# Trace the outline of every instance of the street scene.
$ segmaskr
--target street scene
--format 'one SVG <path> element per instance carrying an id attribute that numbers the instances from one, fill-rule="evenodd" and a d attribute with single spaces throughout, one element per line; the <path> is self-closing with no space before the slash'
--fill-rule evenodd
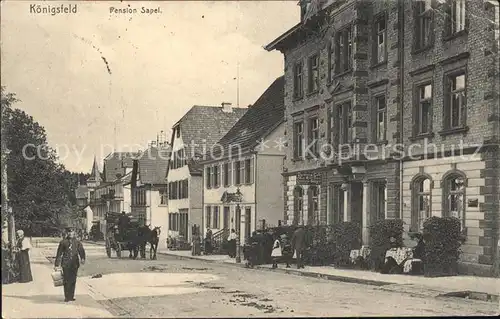
<path id="1" fill-rule="evenodd" d="M 1 131 L 2 316 L 6 318 L 197 317 L 274 317 L 499 315 L 500 308 L 500 3 L 495 0 L 318 0 L 277 1 L 43 1 L 25 2 L 2 0 Z"/>
<path id="2" fill-rule="evenodd" d="M 451 297 L 436 297 L 438 290 L 418 288 L 402 293 L 402 285 L 379 286 L 327 280 L 263 270 L 241 268 L 234 265 L 177 258 L 161 254 L 156 261 L 107 258 L 103 245 L 85 244 L 88 256 L 88 263 L 80 269 L 77 291 L 77 299 L 71 309 L 61 303 L 60 289 L 53 287 L 50 278 L 45 278 L 46 286 L 40 288 L 43 278 L 36 278 L 32 288 L 20 295 L 16 287 L 5 286 L 2 297 L 4 318 L 35 318 L 42 311 L 46 311 L 45 317 L 215 317 L 221 316 L 228 317 L 361 316 L 395 316 L 494 315 L 498 313 L 498 303 Z M 57 243 L 41 243 L 33 252 L 41 257 L 36 259 L 36 267 L 45 267 L 49 273 L 52 264 L 41 256 L 54 256 Z"/>

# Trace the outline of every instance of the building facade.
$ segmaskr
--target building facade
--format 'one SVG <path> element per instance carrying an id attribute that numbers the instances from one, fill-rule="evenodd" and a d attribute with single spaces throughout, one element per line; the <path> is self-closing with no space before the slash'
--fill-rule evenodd
<path id="1" fill-rule="evenodd" d="M 131 211 L 133 218 L 138 220 L 140 224 L 148 225 L 152 228 L 156 227 L 160 227 L 160 241 L 158 247 L 162 249 L 166 248 L 166 243 L 168 224 L 168 212 L 167 189 L 166 174 L 171 152 L 169 144 L 164 144 L 151 146 L 140 155 L 139 158 L 134 160 L 133 168 L 131 174 L 130 182 L 125 186 L 125 190 L 130 191 L 130 195 Z"/>
<path id="2" fill-rule="evenodd" d="M 235 229 L 242 243 L 261 225 L 277 226 L 283 218 L 283 205 L 282 178 L 283 161 L 285 153 L 283 116 L 284 112 L 284 78 L 280 77 L 275 81 L 270 86 L 218 143 L 218 152 L 213 154 L 213 158 L 204 161 L 203 203 L 204 212 L 203 219 L 203 235 L 209 227 L 214 234 L 221 232 L 227 237 L 230 229 Z"/>
<path id="3" fill-rule="evenodd" d="M 171 139 L 172 153 L 167 174 L 168 188 L 169 225 L 168 236 L 175 238 L 181 236 L 190 243 L 191 237 L 191 226 L 196 225 L 201 226 L 203 213 L 202 201 L 203 191 L 203 168 L 200 162 L 208 151 L 209 154 L 216 143 L 238 120 L 247 110 L 242 108 L 233 108 L 230 103 L 223 103 L 223 106 L 194 106 L 173 126 Z"/>
<path id="4" fill-rule="evenodd" d="M 492 1 L 443 0 L 439 1 L 384 1 L 326 0 L 322 1 L 301 1 L 301 22 L 267 46 L 268 50 L 280 50 L 285 56 L 285 76 L 286 134 L 289 145 L 285 163 L 286 216 L 290 222 L 309 224 L 333 223 L 344 220 L 360 223 L 364 245 L 369 243 L 368 227 L 379 218 L 402 218 L 406 223 L 406 229 L 418 231 L 429 216 L 455 216 L 461 219 L 467 239 L 463 246 L 462 261 L 498 267 L 498 212 L 499 208 L 498 103 L 499 82 L 498 69 L 498 4 Z M 466 154 L 457 156 L 458 149 Z"/>
<path id="5" fill-rule="evenodd" d="M 91 175 L 87 182 L 87 186 L 89 190 L 89 206 L 94 215 L 93 222 L 99 224 L 102 233 L 106 233 L 106 227 L 105 218 L 107 212 L 119 213 L 123 211 L 130 212 L 129 201 L 125 199 L 126 191 L 123 187 L 130 182 L 133 160 L 138 154 L 127 152 L 115 152 L 108 155 L 104 160 L 104 167 L 102 175 L 99 172 L 96 160 L 94 162 Z"/>

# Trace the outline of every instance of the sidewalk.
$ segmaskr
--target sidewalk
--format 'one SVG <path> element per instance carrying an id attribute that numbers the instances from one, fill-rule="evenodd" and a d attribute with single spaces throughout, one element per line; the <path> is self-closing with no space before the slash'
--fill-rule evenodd
<path id="1" fill-rule="evenodd" d="M 51 264 L 43 255 L 43 249 L 34 247 L 30 253 L 31 264 L 31 268 L 34 280 L 29 283 L 15 283 L 6 285 L 2 285 L 2 318 L 38 318 L 42 317 L 47 318 L 108 318 L 114 316 L 92 298 L 89 290 L 86 284 L 80 280 L 77 283 L 75 296 L 76 301 L 68 303 L 64 302 L 63 287 L 54 287 L 51 276 L 52 270 Z"/>
<path id="2" fill-rule="evenodd" d="M 497 298 L 500 293 L 500 278 L 491 278 L 468 276 L 441 277 L 431 278 L 420 276 L 380 274 L 376 272 L 344 269 L 337 269 L 332 266 L 307 266 L 303 269 L 287 268 L 280 264 L 278 269 L 272 269 L 271 265 L 262 265 L 254 267 L 257 269 L 280 272 L 330 280 L 379 286 L 385 290 L 394 290 L 402 292 L 421 293 L 437 296 L 443 294 L 455 292 L 472 292 L 487 295 L 497 295 L 488 298 Z M 236 264 L 234 259 L 224 255 L 192 256 L 190 251 L 163 251 L 157 252 L 165 255 L 174 256 L 180 259 L 193 259 L 234 265 L 244 267 L 244 262 Z M 489 296 L 482 296 L 481 298 L 487 299 Z"/>

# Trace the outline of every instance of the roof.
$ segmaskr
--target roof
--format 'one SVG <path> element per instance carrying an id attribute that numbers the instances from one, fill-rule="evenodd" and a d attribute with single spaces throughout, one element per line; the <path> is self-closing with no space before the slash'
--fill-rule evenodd
<path id="1" fill-rule="evenodd" d="M 88 187 L 84 185 L 79 185 L 75 190 L 75 194 L 77 199 L 86 199 L 87 197 L 88 191 Z"/>
<path id="2" fill-rule="evenodd" d="M 247 111 L 249 108 L 238 108 L 232 107 L 232 112 L 224 112 L 221 106 L 206 106 L 194 105 L 173 127 L 180 127 L 181 134 L 183 141 L 186 146 L 186 156 L 192 158 L 197 154 L 202 155 L 220 140 Z M 198 162 L 193 160 L 187 160 L 191 173 L 199 173 L 202 169 Z M 172 131 L 172 146 L 175 133 L 176 134 L 175 130 Z"/>
<path id="3" fill-rule="evenodd" d="M 98 168 L 96 157 L 94 155 L 94 159 L 91 171 L 90 176 L 87 180 L 87 182 L 101 182 L 103 177 Z"/>
<path id="4" fill-rule="evenodd" d="M 302 21 L 297 24 L 264 47 L 267 51 L 271 51 L 275 49 L 281 50 L 285 47 L 287 42 L 295 42 L 303 37 L 303 32 L 308 32 L 311 28 L 315 28 L 319 26 L 318 23 L 321 19 L 325 13 L 325 9 L 330 7 L 334 8 L 339 7 L 347 1 L 345 0 L 312 0 L 310 5 Z"/>
<path id="5" fill-rule="evenodd" d="M 107 156 L 104 160 L 104 180 L 107 182 L 111 182 L 125 175 L 126 171 L 126 168 L 132 168 L 133 164 L 133 159 L 139 158 L 141 152 L 113 152 Z"/>
<path id="6" fill-rule="evenodd" d="M 263 138 L 273 131 L 284 119 L 285 106 L 284 101 L 284 75 L 275 80 L 240 119 L 221 139 L 218 143 L 219 146 L 214 150 L 214 156 L 220 157 L 222 151 L 222 155 L 229 154 L 231 147 L 238 146 L 243 152 L 254 149 L 258 144 L 260 139 Z"/>
<path id="7" fill-rule="evenodd" d="M 169 162 L 171 152 L 170 148 L 165 149 L 161 149 L 154 147 L 150 147 L 149 149 L 142 153 L 138 161 L 139 179 L 142 184 L 166 184 L 165 178 Z"/>

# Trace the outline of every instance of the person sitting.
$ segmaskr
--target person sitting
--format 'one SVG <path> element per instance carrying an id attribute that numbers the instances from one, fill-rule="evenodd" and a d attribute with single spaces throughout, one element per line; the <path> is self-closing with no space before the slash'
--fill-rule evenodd
<path id="1" fill-rule="evenodd" d="M 119 216 L 118 223 L 118 230 L 121 237 L 125 231 L 129 226 L 130 222 L 130 218 L 126 215 L 125 211 L 122 211 L 121 215 Z"/>

